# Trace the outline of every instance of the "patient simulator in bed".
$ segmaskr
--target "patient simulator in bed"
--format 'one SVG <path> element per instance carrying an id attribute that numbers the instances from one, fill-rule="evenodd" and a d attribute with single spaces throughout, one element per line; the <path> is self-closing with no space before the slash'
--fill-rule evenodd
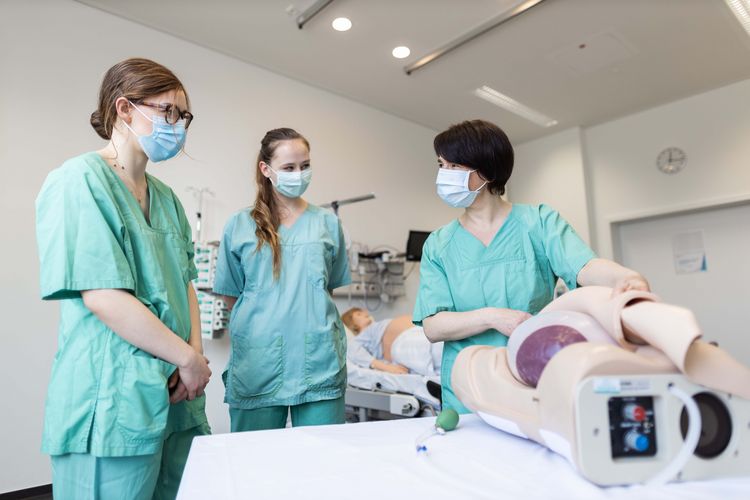
<path id="1" fill-rule="evenodd" d="M 583 287 L 567 293 L 551 303 L 538 315 L 521 324 L 510 336 L 507 347 L 475 346 L 462 350 L 457 358 L 451 376 L 455 394 L 469 408 L 493 426 L 540 443 L 565 456 L 587 479 L 602 485 L 701 479 L 750 474 L 750 370 L 718 347 L 700 340 L 701 332 L 694 315 L 686 309 L 660 302 L 653 293 L 630 291 L 613 297 L 609 287 Z"/>
<path id="2" fill-rule="evenodd" d="M 431 343 L 426 337 L 422 328 L 413 325 L 410 316 L 400 316 L 379 321 L 375 321 L 366 309 L 353 308 L 342 314 L 342 320 L 352 335 L 348 340 L 347 359 L 359 366 L 397 374 L 411 373 L 431 377 L 439 377 L 443 343 Z"/>

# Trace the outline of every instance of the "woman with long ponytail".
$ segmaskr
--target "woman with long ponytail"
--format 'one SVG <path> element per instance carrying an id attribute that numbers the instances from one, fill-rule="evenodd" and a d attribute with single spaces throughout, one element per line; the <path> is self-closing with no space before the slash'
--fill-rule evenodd
<path id="1" fill-rule="evenodd" d="M 224 376 L 232 432 L 284 428 L 290 411 L 293 426 L 344 423 L 344 397 L 346 381 L 345 336 L 339 314 L 330 296 L 330 290 L 350 283 L 350 275 L 342 229 L 335 215 L 309 203 L 301 197 L 312 177 L 309 142 L 292 128 L 278 128 L 265 133 L 254 169 L 257 193 L 253 207 L 239 211 L 230 218 L 225 228 L 216 269 L 214 292 L 223 296 L 233 309 L 229 327 L 231 338 L 231 357 Z"/>

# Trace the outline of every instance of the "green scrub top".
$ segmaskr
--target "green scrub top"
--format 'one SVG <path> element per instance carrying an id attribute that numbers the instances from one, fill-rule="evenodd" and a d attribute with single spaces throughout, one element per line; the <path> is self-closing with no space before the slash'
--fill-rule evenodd
<path id="1" fill-rule="evenodd" d="M 95 289 L 123 289 L 132 293 L 172 331 L 185 340 L 189 339 L 191 327 L 187 287 L 196 276 L 190 227 L 180 202 L 170 188 L 152 176 L 146 175 L 150 197 L 150 222 L 146 220 L 136 200 L 113 170 L 98 153 L 92 152 L 69 160 L 49 174 L 36 201 L 38 246 L 41 265 L 40 277 L 42 299 L 61 301 L 58 349 L 53 364 L 46 405 L 42 450 L 48 454 L 85 453 L 103 457 L 146 455 L 160 451 L 167 426 L 170 432 L 185 430 L 206 422 L 204 397 L 169 406 L 167 379 L 176 367 L 128 343 L 103 324 L 84 304 L 80 291 Z"/>
<path id="2" fill-rule="evenodd" d="M 249 410 L 269 406 L 290 406 L 321 400 L 336 399 L 344 395 L 346 382 L 346 338 L 340 317 L 329 291 L 351 282 L 345 243 L 339 220 L 334 214 L 309 204 L 291 228 L 279 225 L 281 252 L 281 271 L 278 279 L 274 279 L 271 248 L 265 243 L 257 252 L 256 226 L 248 208 L 237 213 L 227 223 L 220 247 L 215 276 L 214 293 L 238 298 L 230 316 L 231 352 L 227 368 L 223 375 L 226 390 L 225 401 L 233 408 Z"/>
<path id="3" fill-rule="evenodd" d="M 556 211 L 545 205 L 535 206 L 514 204 L 505 222 L 487 247 L 455 220 L 432 233 L 424 244 L 420 270 L 420 284 L 413 316 L 414 324 L 421 325 L 424 319 L 443 311 L 465 312 L 487 307 L 507 308 L 536 314 L 553 299 L 554 289 L 558 277 L 564 280 L 569 289 L 575 289 L 578 272 L 595 254 Z M 470 411 L 456 398 L 451 387 L 451 371 L 457 355 L 463 348 L 474 345 L 506 346 L 508 337 L 493 328 L 467 338 L 445 342 L 442 361 L 441 378 L 444 404 L 466 414 Z"/>

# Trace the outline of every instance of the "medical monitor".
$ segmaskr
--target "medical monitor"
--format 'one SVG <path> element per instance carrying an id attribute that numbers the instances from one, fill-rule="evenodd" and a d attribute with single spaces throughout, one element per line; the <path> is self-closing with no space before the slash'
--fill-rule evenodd
<path id="1" fill-rule="evenodd" d="M 406 261 L 420 261 L 421 259 L 423 246 L 430 232 L 426 231 L 419 231 L 411 230 L 410 229 L 406 247 Z"/>

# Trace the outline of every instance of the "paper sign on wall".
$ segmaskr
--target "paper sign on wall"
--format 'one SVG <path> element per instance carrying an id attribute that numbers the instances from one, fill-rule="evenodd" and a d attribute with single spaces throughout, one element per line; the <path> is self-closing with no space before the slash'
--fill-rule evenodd
<path id="1" fill-rule="evenodd" d="M 673 236 L 672 241 L 675 270 L 677 274 L 689 274 L 707 271 L 707 262 L 702 229 L 693 231 L 679 233 Z"/>

